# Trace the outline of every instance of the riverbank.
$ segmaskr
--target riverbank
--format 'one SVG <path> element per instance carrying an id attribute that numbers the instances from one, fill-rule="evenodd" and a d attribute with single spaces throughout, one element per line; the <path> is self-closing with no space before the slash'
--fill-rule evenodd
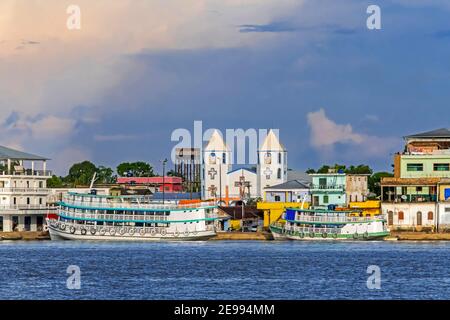
<path id="1" fill-rule="evenodd" d="M 219 232 L 216 236 L 210 239 L 211 240 L 263 240 L 261 241 L 269 240 L 273 240 L 273 235 L 269 232 Z"/>
<path id="2" fill-rule="evenodd" d="M 446 241 L 450 240 L 450 233 L 436 233 L 416 232 L 391 232 L 391 236 L 390 234 L 389 240 L 395 239 L 399 241 Z"/>
<path id="3" fill-rule="evenodd" d="M 50 238 L 48 232 L 44 232 L 40 231 L 36 232 L 28 231 L 19 232 L 15 231 L 17 232 L 0 232 L 0 240 L 50 240 Z"/>

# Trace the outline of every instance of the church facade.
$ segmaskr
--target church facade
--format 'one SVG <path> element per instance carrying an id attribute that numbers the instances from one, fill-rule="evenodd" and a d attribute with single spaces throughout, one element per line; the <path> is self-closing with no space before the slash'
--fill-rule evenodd
<path id="1" fill-rule="evenodd" d="M 287 181 L 287 151 L 271 129 L 257 151 L 257 161 L 256 168 L 233 168 L 232 162 L 233 158 L 233 153 L 220 134 L 216 129 L 211 136 L 202 153 L 203 158 L 202 165 L 202 195 L 204 199 L 209 199 L 216 198 L 223 199 L 227 197 L 235 199 L 245 199 L 262 197 L 264 193 L 264 188 L 283 183 Z"/>

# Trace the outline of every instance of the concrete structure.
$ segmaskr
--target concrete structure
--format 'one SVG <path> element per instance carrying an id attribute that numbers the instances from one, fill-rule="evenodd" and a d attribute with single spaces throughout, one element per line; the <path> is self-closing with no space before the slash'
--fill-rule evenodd
<path id="1" fill-rule="evenodd" d="M 284 183 L 265 188 L 263 200 L 269 202 L 301 202 L 304 200 L 309 203 L 311 202 L 311 198 L 310 193 L 309 186 L 302 182 L 298 180 L 292 180 Z"/>
<path id="2" fill-rule="evenodd" d="M 344 207 L 347 205 L 346 196 L 346 174 L 339 172 L 332 172 L 328 173 L 319 173 L 311 174 L 312 178 L 311 190 L 311 205 L 316 208 L 325 208 L 329 205 L 334 205 L 340 207 Z"/>
<path id="3" fill-rule="evenodd" d="M 345 189 L 346 191 L 346 200 L 348 205 L 352 202 L 363 202 L 367 200 L 367 195 L 369 194 L 368 183 L 368 179 L 371 174 L 347 174 L 346 177 Z"/>
<path id="4" fill-rule="evenodd" d="M 287 181 L 287 152 L 273 131 L 274 130 L 270 130 L 258 151 L 258 162 L 256 168 L 256 173 L 254 170 L 243 168 L 232 170 L 232 152 L 219 133 L 216 129 L 213 133 L 203 152 L 202 189 L 203 198 L 222 198 L 222 200 L 228 197 L 235 198 L 255 198 L 263 196 L 264 188 L 273 185 L 282 183 Z"/>
<path id="5" fill-rule="evenodd" d="M 45 216 L 54 209 L 47 204 L 47 197 L 50 193 L 50 189 L 47 188 L 46 183 L 51 176 L 51 171 L 47 170 L 46 163 L 49 159 L 47 158 L 1 146 L 0 147 L 0 232 L 21 231 L 37 231 L 42 230 Z M 41 165 L 37 169 L 37 164 Z"/>
<path id="6" fill-rule="evenodd" d="M 199 192 L 201 188 L 201 150 L 198 148 L 175 148 L 175 164 L 174 171 L 183 178 L 183 189 L 188 192 Z"/>

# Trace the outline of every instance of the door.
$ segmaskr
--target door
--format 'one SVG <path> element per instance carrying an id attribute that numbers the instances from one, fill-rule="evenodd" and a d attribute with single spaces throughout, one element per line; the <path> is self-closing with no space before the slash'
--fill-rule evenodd
<path id="1" fill-rule="evenodd" d="M 318 206 L 319 204 L 319 196 L 314 196 L 313 199 L 313 204 L 314 206 Z"/>
<path id="2" fill-rule="evenodd" d="M 24 230 L 26 231 L 30 231 L 31 229 L 31 216 L 25 216 L 24 219 Z"/>
<path id="3" fill-rule="evenodd" d="M 417 213 L 417 226 L 422 226 L 422 214 L 419 210 Z"/>
<path id="4" fill-rule="evenodd" d="M 388 214 L 388 225 L 391 226 L 393 225 L 393 218 L 394 214 L 393 216 L 393 211 L 389 211 Z"/>

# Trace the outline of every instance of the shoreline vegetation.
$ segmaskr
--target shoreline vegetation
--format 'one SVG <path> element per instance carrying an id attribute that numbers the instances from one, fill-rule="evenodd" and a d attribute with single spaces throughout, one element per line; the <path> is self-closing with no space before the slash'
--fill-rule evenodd
<path id="1" fill-rule="evenodd" d="M 450 233 L 435 233 L 403 231 L 395 231 L 383 240 L 386 241 L 450 241 Z M 270 241 L 274 240 L 272 234 L 269 232 L 218 232 L 216 236 L 210 239 L 209 241 L 230 241 L 248 241 L 252 240 L 265 241 Z M 48 232 L 38 231 L 23 231 L 19 232 L 0 232 L 0 240 L 13 241 L 23 240 L 24 241 L 50 240 Z"/>

